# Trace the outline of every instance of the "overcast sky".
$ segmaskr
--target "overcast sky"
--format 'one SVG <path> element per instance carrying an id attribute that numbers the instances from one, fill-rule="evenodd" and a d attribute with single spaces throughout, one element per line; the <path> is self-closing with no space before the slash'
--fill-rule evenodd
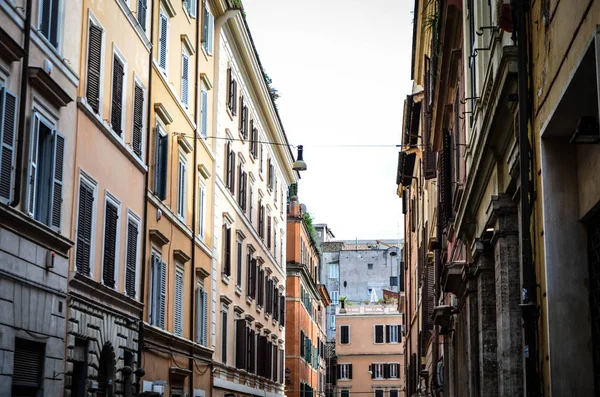
<path id="1" fill-rule="evenodd" d="M 395 145 L 400 143 L 403 103 L 411 87 L 410 74 L 413 0 L 243 0 L 247 19 L 263 66 L 282 96 L 277 102 L 286 133 L 292 145 L 303 144 L 308 170 L 302 173 L 299 185 L 299 198 L 318 223 L 327 223 L 338 239 L 385 239 L 402 238 L 401 201 L 396 195 L 395 175 L 399 148 L 342 147 L 338 145 Z"/>

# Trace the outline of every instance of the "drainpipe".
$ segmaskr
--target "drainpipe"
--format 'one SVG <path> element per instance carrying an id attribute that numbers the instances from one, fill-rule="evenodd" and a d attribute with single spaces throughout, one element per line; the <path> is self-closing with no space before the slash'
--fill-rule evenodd
<path id="1" fill-rule="evenodd" d="M 526 396 L 531 397 L 536 397 L 540 395 L 540 385 L 537 364 L 538 355 L 537 348 L 537 288 L 535 267 L 532 260 L 531 229 L 531 208 L 533 200 L 530 177 L 530 165 L 529 120 L 530 116 L 528 84 L 528 65 L 527 16 L 529 5 L 527 0 L 511 0 L 511 9 L 516 25 L 512 37 L 516 32 L 518 56 L 518 76 L 519 140 L 520 206 L 520 225 L 522 246 L 521 250 L 522 262 L 522 287 L 521 306 L 524 323 L 524 347 Z"/>
<path id="2" fill-rule="evenodd" d="M 438 304 L 441 293 L 440 289 L 441 261 L 442 237 L 442 230 L 438 207 L 438 216 L 436 216 L 436 239 L 437 241 L 434 252 L 434 307 Z M 439 359 L 439 342 L 438 327 L 434 324 L 433 328 L 432 345 L 432 370 L 433 384 L 435 387 L 435 396 L 439 395 L 439 388 L 438 381 L 437 366 Z M 441 201 L 441 193 L 439 187 L 437 190 L 437 200 L 439 204 Z"/>
<path id="3" fill-rule="evenodd" d="M 149 34 L 150 48 L 148 59 L 149 64 L 148 75 L 147 112 L 145 150 L 145 163 L 148 168 L 145 177 L 143 196 L 144 205 L 143 220 L 143 225 L 142 229 L 144 234 L 142 241 L 142 255 L 143 260 L 141 269 L 140 301 L 143 305 L 145 301 L 146 269 L 148 265 L 147 249 L 148 245 L 148 210 L 149 206 L 147 197 L 149 188 L 150 168 L 150 145 L 152 126 L 151 128 L 152 99 L 153 53 L 153 44 L 152 40 L 154 32 L 154 1 L 151 1 L 150 11 L 149 15 L 150 19 L 150 36 Z M 142 308 L 140 315 L 138 341 L 138 368 L 142 368 L 141 363 L 142 363 L 144 340 L 144 312 Z M 138 393 L 141 393 L 141 376 L 138 375 L 137 384 Z"/>
<path id="4" fill-rule="evenodd" d="M 24 33 L 24 40 L 23 44 L 24 50 L 24 54 L 22 64 L 19 98 L 19 109 L 18 132 L 16 147 L 15 182 L 13 199 L 9 206 L 14 207 L 19 205 L 21 198 L 21 183 L 22 179 L 24 142 L 26 120 L 25 115 L 27 95 L 26 96 L 27 88 L 29 61 L 31 26 L 32 0 L 27 0 L 25 12 Z"/>

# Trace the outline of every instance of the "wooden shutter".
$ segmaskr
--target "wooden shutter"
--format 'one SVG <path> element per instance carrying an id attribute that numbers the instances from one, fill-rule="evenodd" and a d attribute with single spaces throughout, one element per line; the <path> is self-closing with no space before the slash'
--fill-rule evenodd
<path id="1" fill-rule="evenodd" d="M 285 326 L 285 296 L 280 294 L 279 298 L 280 302 L 279 304 L 280 312 L 280 324 L 283 326 Z"/>
<path id="2" fill-rule="evenodd" d="M 115 271 L 116 251 L 118 219 L 118 208 L 113 204 L 107 201 L 105 211 L 104 247 L 103 264 L 103 283 L 110 288 L 115 288 Z"/>
<path id="3" fill-rule="evenodd" d="M 223 249 L 224 254 L 223 263 L 223 273 L 228 276 L 232 275 L 231 274 L 231 229 L 224 225 L 223 227 L 224 241 L 224 245 Z"/>
<path id="4" fill-rule="evenodd" d="M 183 329 L 183 287 L 184 289 L 183 280 L 183 272 L 177 270 L 175 276 L 175 309 L 174 334 L 181 336 Z"/>
<path id="5" fill-rule="evenodd" d="M 138 224 L 132 220 L 128 220 L 127 241 L 127 247 L 126 270 L 126 292 L 129 297 L 135 298 L 136 290 L 136 281 L 137 259 L 138 237 L 139 232 L 138 229 Z"/>
<path id="6" fill-rule="evenodd" d="M 159 292 L 160 290 L 159 311 L 159 321 L 158 323 L 161 328 L 165 329 L 165 321 L 166 299 L 166 267 L 167 267 L 165 262 L 161 260 L 160 265 L 160 287 Z"/>
<path id="7" fill-rule="evenodd" d="M 223 311 L 222 314 L 222 322 L 221 326 L 222 334 L 221 358 L 223 364 L 227 364 L 227 347 L 228 343 L 227 338 L 228 318 L 228 316 L 227 312 Z"/>
<path id="8" fill-rule="evenodd" d="M 267 219 L 267 232 L 266 236 L 267 242 L 267 246 L 270 250 L 271 246 L 271 230 L 272 220 L 270 216 L 268 216 Z"/>
<path id="9" fill-rule="evenodd" d="M 12 197 L 13 165 L 13 160 L 16 134 L 17 96 L 5 89 L 0 91 L 0 101 L 3 95 L 2 107 L 0 110 L 0 137 L 1 135 L 0 146 L 0 201 L 10 201 Z"/>
<path id="10" fill-rule="evenodd" d="M 384 343 L 384 334 L 383 325 L 375 325 L 375 342 L 378 343 Z"/>
<path id="11" fill-rule="evenodd" d="M 245 319 L 237 319 L 236 322 L 236 368 L 241 369 L 246 369 L 246 356 L 247 350 L 246 346 L 247 338 L 246 331 L 247 333 L 247 328 Z"/>
<path id="12" fill-rule="evenodd" d="M 347 326 L 340 326 L 340 343 L 344 344 L 348 344 L 349 343 L 348 336 L 349 338 L 348 331 L 349 331 Z"/>
<path id="13" fill-rule="evenodd" d="M 187 109 L 189 106 L 189 56 L 183 52 L 182 57 L 182 70 L 181 93 L 181 100 Z"/>
<path id="14" fill-rule="evenodd" d="M 41 384 L 44 356 L 45 356 L 45 345 L 41 343 L 16 338 L 15 343 L 15 347 L 13 361 L 12 385 L 39 388 Z"/>
<path id="15" fill-rule="evenodd" d="M 206 91 L 202 90 L 201 93 L 201 136 L 206 138 L 208 129 L 207 123 L 208 117 L 208 95 Z"/>
<path id="16" fill-rule="evenodd" d="M 53 137 L 53 160 L 54 158 L 53 167 L 53 177 L 52 190 L 50 200 L 51 200 L 50 204 L 51 214 L 50 224 L 51 228 L 60 232 L 61 224 L 62 205 L 63 197 L 64 161 L 65 149 L 65 137 L 56 131 Z"/>
<path id="17" fill-rule="evenodd" d="M 237 102 L 235 98 L 237 97 L 237 81 L 234 79 L 232 79 L 232 85 L 233 89 L 232 96 L 232 113 L 233 115 L 237 115 Z"/>
<path id="18" fill-rule="evenodd" d="M 383 377 L 386 379 L 389 379 L 390 377 L 390 364 L 383 364 L 384 369 L 384 373 Z"/>
<path id="19" fill-rule="evenodd" d="M 143 131 L 144 99 L 144 91 L 142 87 L 136 84 L 134 91 L 134 107 L 133 122 L 132 143 L 132 147 L 134 154 L 141 158 L 142 152 L 142 137 Z"/>
<path id="20" fill-rule="evenodd" d="M 243 137 L 246 137 L 244 136 L 245 132 L 244 130 L 245 124 L 245 113 L 244 98 L 242 94 L 239 99 L 241 114 L 239 120 L 239 130 Z"/>
<path id="21" fill-rule="evenodd" d="M 235 153 L 232 149 L 231 154 L 231 176 L 230 191 L 232 195 L 235 195 L 235 180 L 236 158 Z"/>
<path id="22" fill-rule="evenodd" d="M 440 222 L 442 229 L 446 227 L 449 220 L 452 216 L 451 179 L 452 179 L 451 166 L 452 161 L 451 156 L 451 136 L 448 130 L 444 130 L 443 135 L 443 150 L 440 159 L 440 172 L 438 180 L 439 181 L 440 197 L 440 205 L 439 209 L 440 215 Z"/>
<path id="23" fill-rule="evenodd" d="M 347 364 L 348 366 L 348 379 L 352 379 L 352 364 Z"/>
<path id="24" fill-rule="evenodd" d="M 94 194 L 93 189 L 84 183 L 80 183 L 78 216 L 77 237 L 76 260 L 75 258 L 76 271 L 81 274 L 88 276 L 90 275 L 91 246 L 92 226 L 92 221 L 94 205 Z"/>
<path id="25" fill-rule="evenodd" d="M 162 135 L 157 128 L 156 134 L 155 177 L 155 193 L 160 200 L 166 200 L 167 191 L 168 158 L 168 135 Z"/>
<path id="26" fill-rule="evenodd" d="M 146 23 L 147 5 L 147 1 L 149 0 L 138 0 L 137 18 L 138 22 L 144 31 L 146 31 Z"/>
<path id="27" fill-rule="evenodd" d="M 162 13 L 160 14 L 159 31 L 159 38 L 158 53 L 159 67 L 166 71 L 167 64 L 168 42 L 168 16 Z"/>
<path id="28" fill-rule="evenodd" d="M 32 130 L 30 140 L 30 160 L 28 174 L 28 192 L 27 197 L 28 201 L 27 206 L 27 211 L 29 215 L 33 217 L 35 215 L 35 211 L 37 195 L 37 174 L 38 154 L 39 132 L 41 122 L 37 113 L 34 113 L 32 125 Z"/>
<path id="29" fill-rule="evenodd" d="M 232 70 L 230 66 L 227 70 L 227 88 L 228 86 L 227 93 L 228 97 L 227 104 L 228 108 L 233 112 L 233 104 L 235 100 L 233 89 L 233 85 Z"/>
<path id="30" fill-rule="evenodd" d="M 101 28 L 90 21 L 89 24 L 88 51 L 88 55 L 86 97 L 87 102 L 95 113 L 99 113 L 100 86 L 101 84 L 100 78 L 102 57 L 102 36 L 103 32 Z"/>
<path id="31" fill-rule="evenodd" d="M 122 135 L 123 91 L 124 69 L 124 65 L 117 56 L 113 56 L 113 72 L 112 91 L 111 114 L 111 127 L 118 135 Z"/>

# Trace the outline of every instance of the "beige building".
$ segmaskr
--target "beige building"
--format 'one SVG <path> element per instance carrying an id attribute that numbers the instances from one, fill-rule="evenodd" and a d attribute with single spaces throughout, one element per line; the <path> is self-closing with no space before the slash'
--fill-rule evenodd
<path id="1" fill-rule="evenodd" d="M 337 387 L 337 397 L 357 397 L 368 396 L 371 392 L 373 397 L 399 397 L 404 395 L 404 380 L 403 315 L 398 310 L 398 304 L 362 304 L 358 306 L 351 306 L 340 300 L 341 305 L 337 307 L 336 319 Z"/>

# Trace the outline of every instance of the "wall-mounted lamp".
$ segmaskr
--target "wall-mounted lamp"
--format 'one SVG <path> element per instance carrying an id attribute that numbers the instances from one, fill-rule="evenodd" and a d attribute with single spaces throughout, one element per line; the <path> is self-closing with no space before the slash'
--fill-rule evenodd
<path id="1" fill-rule="evenodd" d="M 304 160 L 303 159 L 303 145 L 298 145 L 297 150 L 297 159 L 293 164 L 293 170 L 296 171 L 303 171 L 307 170 L 307 166 Z"/>
<path id="2" fill-rule="evenodd" d="M 600 143 L 600 131 L 598 121 L 595 117 L 588 116 L 584 116 L 579 119 L 575 132 L 570 140 L 570 144 L 596 144 Z"/>

